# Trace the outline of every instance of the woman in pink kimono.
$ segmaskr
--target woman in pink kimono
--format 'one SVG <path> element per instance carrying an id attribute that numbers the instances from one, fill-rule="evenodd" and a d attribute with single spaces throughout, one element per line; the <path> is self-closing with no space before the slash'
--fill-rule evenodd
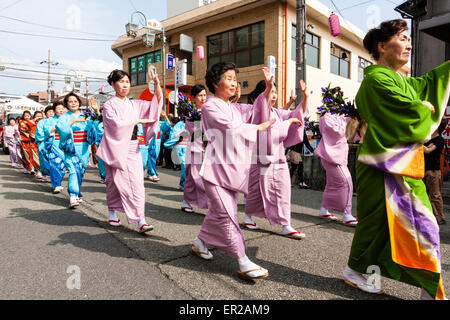
<path id="1" fill-rule="evenodd" d="M 326 172 L 326 187 L 323 194 L 322 203 L 319 214 L 320 217 L 335 222 L 338 218 L 327 210 L 330 209 L 343 213 L 343 224 L 351 227 L 355 227 L 358 221 L 352 214 L 352 207 L 353 185 L 351 174 L 347 166 L 349 149 L 346 134 L 347 125 L 350 118 L 343 115 L 333 114 L 327 112 L 319 119 L 319 128 L 322 136 L 321 140 L 314 153 L 321 158 L 322 165 Z"/>
<path id="2" fill-rule="evenodd" d="M 199 174 L 202 165 L 204 154 L 203 134 L 201 128 L 201 121 L 190 121 L 186 119 L 185 122 L 185 129 L 188 131 L 191 138 L 187 145 L 186 158 L 186 181 L 184 187 L 184 196 L 181 210 L 189 213 L 194 213 L 193 205 L 200 209 L 208 209 L 208 198 L 206 197 L 202 178 Z M 201 110 L 206 101 L 207 94 L 206 89 L 203 85 L 195 85 L 191 91 L 191 96 L 194 98 L 194 102 L 197 109 Z"/>
<path id="3" fill-rule="evenodd" d="M 257 132 L 266 130 L 273 124 L 274 120 L 257 125 L 250 123 L 253 115 L 253 106 L 229 102 L 231 98 L 236 95 L 238 70 L 234 63 L 217 63 L 210 68 L 205 77 L 207 87 L 215 95 L 209 97 L 202 109 L 202 117 L 201 121 L 203 132 L 208 142 L 200 174 L 203 178 L 204 187 L 210 205 L 199 234 L 195 239 L 192 250 L 196 255 L 206 260 L 212 260 L 213 256 L 206 246 L 208 244 L 217 248 L 238 260 L 239 267 L 238 274 L 242 279 L 257 279 L 267 277 L 268 271 L 252 262 L 245 253 L 246 246 L 244 238 L 238 222 L 237 207 L 239 193 L 246 193 L 248 182 L 248 172 L 251 164 L 252 154 L 257 138 Z M 267 99 L 268 95 L 262 94 L 257 99 Z"/>
<path id="4" fill-rule="evenodd" d="M 295 110 L 278 109 L 274 107 L 277 101 L 277 90 L 275 85 L 272 86 L 269 101 L 262 99 L 256 100 L 254 108 L 255 110 L 252 123 L 257 124 L 262 123 L 270 119 L 275 119 L 275 124 L 266 132 L 269 137 L 267 145 L 259 144 L 257 163 L 252 165 L 250 171 L 248 193 L 246 198 L 245 213 L 243 217 L 244 226 L 250 229 L 259 229 L 251 217 L 267 218 L 271 225 L 282 225 L 282 235 L 294 239 L 303 239 L 305 234 L 294 229 L 291 225 L 291 188 L 290 173 L 285 154 L 285 149 L 303 141 L 304 126 L 303 121 L 307 107 L 307 100 L 306 85 L 302 80 L 300 84 L 304 99 Z M 254 97 L 264 92 L 268 84 L 263 80 L 256 87 Z M 265 132 L 261 132 L 258 137 L 260 142 L 265 140 Z M 268 79 L 268 74 L 264 77 Z"/>
<path id="5" fill-rule="evenodd" d="M 121 222 L 117 216 L 117 211 L 125 213 L 129 224 L 138 223 L 138 229 L 141 234 L 153 230 L 153 226 L 147 223 L 145 217 L 145 196 L 143 164 L 137 136 L 137 124 L 143 125 L 146 144 L 148 144 L 155 133 L 162 108 L 163 97 L 158 76 L 150 69 L 150 79 L 154 80 L 156 93 L 152 101 L 132 101 L 127 98 L 130 90 L 130 76 L 126 72 L 119 70 L 114 70 L 108 78 L 108 82 L 115 90 L 116 96 L 110 99 L 104 104 L 103 111 L 104 133 L 102 141 L 98 149 L 97 156 L 105 162 L 108 215 L 108 223 L 113 226 L 120 226 Z"/>

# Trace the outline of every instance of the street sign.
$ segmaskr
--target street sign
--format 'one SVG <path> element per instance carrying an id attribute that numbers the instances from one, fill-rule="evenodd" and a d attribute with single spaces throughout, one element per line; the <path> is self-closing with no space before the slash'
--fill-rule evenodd
<path id="1" fill-rule="evenodd" d="M 187 60 L 186 59 L 176 62 L 175 67 L 176 74 L 175 79 L 175 85 L 178 86 L 183 86 L 187 85 Z"/>
<path id="2" fill-rule="evenodd" d="M 174 69 L 174 55 L 172 54 L 167 54 L 167 61 L 166 59 L 167 63 L 166 63 L 167 65 L 167 69 L 171 71 L 175 70 Z"/>

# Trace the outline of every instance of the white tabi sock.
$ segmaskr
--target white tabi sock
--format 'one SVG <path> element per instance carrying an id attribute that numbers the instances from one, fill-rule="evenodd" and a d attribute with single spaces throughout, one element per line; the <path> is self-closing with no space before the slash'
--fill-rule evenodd
<path id="1" fill-rule="evenodd" d="M 108 220 L 114 221 L 118 221 L 120 219 L 117 216 L 116 212 L 114 211 L 108 211 Z"/>
<path id="2" fill-rule="evenodd" d="M 297 232 L 297 230 L 295 230 L 292 226 L 288 225 L 290 226 L 283 226 L 282 230 L 282 234 L 285 235 L 290 233 Z"/>
<path id="3" fill-rule="evenodd" d="M 238 259 L 239 268 L 241 272 L 245 272 L 249 270 L 256 270 L 260 268 L 262 269 L 258 271 L 256 271 L 250 272 L 249 275 L 252 276 L 256 276 L 260 274 L 263 274 L 268 272 L 267 270 L 261 267 L 254 263 L 245 255 L 244 257 Z"/>

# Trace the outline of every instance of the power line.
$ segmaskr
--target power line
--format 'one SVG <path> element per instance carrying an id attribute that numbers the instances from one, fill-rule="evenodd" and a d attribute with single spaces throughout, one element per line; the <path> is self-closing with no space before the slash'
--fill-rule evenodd
<path id="1" fill-rule="evenodd" d="M 62 39 L 67 40 L 86 41 L 110 42 L 114 42 L 116 40 L 104 39 L 82 38 L 68 37 L 51 35 L 37 34 L 28 33 L 22 32 L 18 32 L 7 30 L 0 30 L 1 33 L 15 34 L 22 35 L 39 37 L 50 38 Z"/>
<path id="2" fill-rule="evenodd" d="M 103 36 L 114 37 L 118 38 L 117 37 L 116 35 L 102 34 L 73 30 L 69 29 L 60 27 L 52 26 L 36 23 L 31 22 L 15 18 L 0 15 L 0 18 L 2 18 L 27 24 L 32 25 L 38 26 L 55 30 L 68 31 L 68 32 L 81 33 L 90 35 Z"/>
<path id="3" fill-rule="evenodd" d="M 64 64 L 59 64 L 58 66 L 54 66 L 54 69 L 75 70 L 81 72 L 95 73 L 102 74 L 108 74 L 111 72 L 92 70 L 82 70 L 68 66 Z M 1 64 L 5 65 L 9 65 L 22 66 L 37 68 L 47 68 L 43 66 L 36 62 L 32 62 L 37 65 L 36 66 L 28 64 L 24 64 L 8 62 L 4 62 Z M 64 66 L 66 67 L 61 67 Z"/>
<path id="4" fill-rule="evenodd" d="M 14 6 L 19 3 L 23 1 L 24 0 L 19 0 L 5 7 L 1 8 L 0 7 L 0 11 L 3 11 L 13 6 Z"/>
<path id="5" fill-rule="evenodd" d="M 25 69 L 10 67 L 6 67 L 6 69 L 10 69 L 11 70 L 27 72 L 38 73 L 47 74 L 48 72 L 37 70 Z M 86 77 L 82 79 L 84 79 L 88 78 L 89 79 L 104 80 L 106 83 L 106 77 L 105 79 L 101 78 L 93 77 Z M 65 76 L 69 76 L 66 74 L 51 72 L 49 73 L 52 75 L 56 75 Z"/>
<path id="6" fill-rule="evenodd" d="M 0 74 L 0 77 L 10 78 L 28 80 L 43 81 L 47 82 L 48 80 L 49 79 L 43 78 L 35 78 L 20 76 L 5 74 Z M 102 81 L 94 80 L 89 81 L 87 82 L 94 83 L 106 82 L 106 80 Z M 65 82 L 65 80 L 63 79 L 52 79 L 51 81 L 61 82 Z"/>

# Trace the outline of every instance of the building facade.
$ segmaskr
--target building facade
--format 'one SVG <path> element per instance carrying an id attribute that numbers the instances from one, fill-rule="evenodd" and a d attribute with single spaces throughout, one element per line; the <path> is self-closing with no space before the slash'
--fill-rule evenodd
<path id="1" fill-rule="evenodd" d="M 277 66 L 275 78 L 278 89 L 278 104 L 282 105 L 289 101 L 291 90 L 296 88 L 295 36 L 296 32 L 296 1 L 258 0 L 217 0 L 200 6 L 197 0 L 191 4 L 189 11 L 173 15 L 161 22 L 166 32 L 166 52 L 174 54 L 176 59 L 186 59 L 188 63 L 187 85 L 179 89 L 187 94 L 194 84 L 204 84 L 204 77 L 208 67 L 219 61 L 235 62 L 239 68 L 238 80 L 242 88 L 241 102 L 247 102 L 247 96 L 263 78 L 261 70 L 266 65 L 268 56 L 275 56 Z M 321 104 L 321 88 L 329 85 L 340 86 L 348 99 L 353 100 L 359 88 L 363 75 L 364 68 L 373 62 L 363 46 L 364 32 L 340 17 L 341 27 L 341 34 L 336 37 L 331 36 L 328 27 L 328 18 L 332 11 L 316 0 L 307 0 L 306 17 L 306 82 L 311 92 L 310 113 L 314 117 L 316 108 Z M 149 63 L 156 67 L 158 74 L 162 75 L 162 58 L 161 41 L 156 40 L 154 48 L 147 48 L 142 45 L 142 36 L 146 31 L 142 28 L 135 39 L 123 35 L 112 45 L 112 49 L 123 61 L 123 69 L 131 73 L 132 81 L 131 97 L 138 98 L 147 90 L 147 67 Z M 182 34 L 191 37 L 193 41 L 194 52 L 180 50 L 180 38 Z M 166 85 L 167 93 L 174 89 L 175 71 L 166 71 Z M 199 60 L 195 51 L 196 46 L 203 46 L 205 54 L 204 60 Z M 174 111 L 173 105 L 169 104 L 169 113 Z M 409 73 L 409 68 L 405 66 L 404 73 Z"/>

